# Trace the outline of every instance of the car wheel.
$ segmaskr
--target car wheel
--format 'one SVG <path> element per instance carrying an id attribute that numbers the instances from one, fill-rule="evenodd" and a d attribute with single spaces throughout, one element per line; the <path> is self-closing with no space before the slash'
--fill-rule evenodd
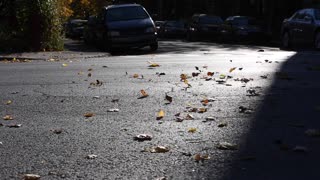
<path id="1" fill-rule="evenodd" d="M 289 32 L 285 32 L 282 37 L 282 48 L 286 49 L 290 49 L 291 45 L 291 41 L 290 37 Z"/>
<path id="2" fill-rule="evenodd" d="M 156 51 L 158 48 L 158 43 L 157 42 L 155 43 L 150 45 L 150 50 L 152 51 Z"/>
<path id="3" fill-rule="evenodd" d="M 320 50 L 320 32 L 317 32 L 315 36 L 314 45 L 315 49 Z"/>

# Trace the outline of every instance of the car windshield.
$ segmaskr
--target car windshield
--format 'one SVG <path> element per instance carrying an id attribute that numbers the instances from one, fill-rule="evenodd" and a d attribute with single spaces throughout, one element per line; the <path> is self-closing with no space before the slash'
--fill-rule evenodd
<path id="1" fill-rule="evenodd" d="M 170 21 L 166 23 L 166 26 L 169 27 L 173 27 L 184 28 L 184 23 L 183 22 L 175 21 Z"/>
<path id="2" fill-rule="evenodd" d="M 320 20 L 320 9 L 316 9 L 314 12 L 315 14 L 315 18 L 316 20 Z"/>
<path id="3" fill-rule="evenodd" d="M 222 24 L 223 22 L 221 18 L 220 17 L 212 16 L 202 16 L 201 18 L 200 16 L 199 23 L 206 24 Z"/>
<path id="4" fill-rule="evenodd" d="M 240 26 L 256 25 L 258 24 L 256 20 L 252 18 L 235 18 L 233 22 L 233 25 Z"/>
<path id="5" fill-rule="evenodd" d="M 148 15 L 143 8 L 139 6 L 134 6 L 136 7 L 129 7 L 113 8 L 108 10 L 107 13 L 106 17 L 107 21 L 120 21 L 129 20 L 140 19 L 144 19 L 149 17 Z"/>

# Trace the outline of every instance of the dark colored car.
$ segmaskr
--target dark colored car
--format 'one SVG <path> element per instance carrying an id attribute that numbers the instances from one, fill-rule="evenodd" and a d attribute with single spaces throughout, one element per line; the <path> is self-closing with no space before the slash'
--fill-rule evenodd
<path id="1" fill-rule="evenodd" d="M 164 21 L 155 21 L 155 25 L 157 30 L 158 35 L 160 31 L 162 27 L 162 25 L 166 22 Z"/>
<path id="2" fill-rule="evenodd" d="M 298 11 L 293 15 L 293 16 L 283 21 L 281 31 L 282 47 L 285 48 L 289 48 L 294 44 L 312 44 L 316 49 L 320 49 L 320 9 L 303 9 Z"/>
<path id="3" fill-rule="evenodd" d="M 85 42 L 89 43 L 93 43 L 104 49 L 109 50 L 116 48 L 130 48 L 135 47 L 139 48 L 141 47 L 150 46 L 151 50 L 157 50 L 158 46 L 156 27 L 152 19 L 146 10 L 141 5 L 135 4 L 121 4 L 119 5 L 113 5 L 104 7 L 98 16 L 89 18 L 88 26 L 86 30 L 84 38 Z"/>
<path id="4" fill-rule="evenodd" d="M 221 32 L 221 37 L 223 40 L 242 41 L 255 41 L 260 42 L 268 40 L 270 36 L 263 26 L 263 23 L 252 17 L 242 16 L 231 16 L 226 19 L 223 25 L 221 25 L 220 34 Z"/>
<path id="5" fill-rule="evenodd" d="M 172 38 L 182 38 L 186 36 L 187 31 L 186 24 L 182 21 L 165 21 L 165 22 L 162 26 L 159 32 L 159 36 L 163 37 Z"/>
<path id="6" fill-rule="evenodd" d="M 220 25 L 223 23 L 223 20 L 218 16 L 209 15 L 205 14 L 195 14 L 197 15 L 193 15 L 187 29 L 187 40 L 191 40 L 190 41 L 197 39 L 217 39 L 219 36 L 220 35 L 219 30 Z"/>
<path id="7" fill-rule="evenodd" d="M 65 24 L 65 33 L 66 37 L 73 38 L 81 38 L 83 35 L 84 30 L 84 26 L 87 24 L 87 20 L 77 19 L 73 19 L 69 21 Z"/>

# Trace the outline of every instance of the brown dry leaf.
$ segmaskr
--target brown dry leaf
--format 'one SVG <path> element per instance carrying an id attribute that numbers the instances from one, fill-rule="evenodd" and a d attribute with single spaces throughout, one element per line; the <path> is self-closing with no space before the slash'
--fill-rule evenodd
<path id="1" fill-rule="evenodd" d="M 196 154 L 194 157 L 194 160 L 197 161 L 201 161 L 202 159 L 200 154 Z"/>
<path id="2" fill-rule="evenodd" d="M 40 175 L 34 174 L 25 174 L 24 176 L 24 180 L 38 180 L 42 177 Z"/>
<path id="3" fill-rule="evenodd" d="M 207 99 L 205 99 L 200 102 L 205 106 L 207 106 L 209 102 L 209 100 Z"/>
<path id="4" fill-rule="evenodd" d="M 213 76 L 214 74 L 214 72 L 208 72 L 207 75 L 209 76 Z"/>
<path id="5" fill-rule="evenodd" d="M 7 115 L 2 118 L 5 120 L 13 120 L 13 117 L 11 115 Z"/>
<path id="6" fill-rule="evenodd" d="M 181 81 L 185 81 L 188 77 L 186 74 L 182 74 L 180 75 Z"/>
<path id="7" fill-rule="evenodd" d="M 158 120 L 162 119 L 165 115 L 165 112 L 162 110 L 160 110 L 157 115 L 157 120 Z"/>
<path id="8" fill-rule="evenodd" d="M 84 116 L 85 117 L 87 118 L 95 116 L 95 114 L 93 113 L 85 113 Z"/>
<path id="9" fill-rule="evenodd" d="M 238 68 L 234 67 L 229 70 L 230 74 L 231 73 Z"/>
<path id="10" fill-rule="evenodd" d="M 13 103 L 11 102 L 13 101 L 9 100 L 7 102 L 6 100 L 6 105 L 9 105 Z"/>
<path id="11" fill-rule="evenodd" d="M 145 98 L 149 96 L 146 92 L 145 90 L 141 90 L 140 92 L 142 95 L 140 98 L 140 99 Z"/>
<path id="12" fill-rule="evenodd" d="M 156 147 L 152 147 L 148 150 L 152 153 L 164 153 L 169 152 L 170 149 L 168 147 L 162 146 L 154 146 Z"/>
<path id="13" fill-rule="evenodd" d="M 134 73 L 133 78 L 139 78 L 139 74 L 135 74 Z"/>
<path id="14" fill-rule="evenodd" d="M 197 130 L 197 128 L 189 128 L 188 131 L 190 133 L 195 133 Z"/>

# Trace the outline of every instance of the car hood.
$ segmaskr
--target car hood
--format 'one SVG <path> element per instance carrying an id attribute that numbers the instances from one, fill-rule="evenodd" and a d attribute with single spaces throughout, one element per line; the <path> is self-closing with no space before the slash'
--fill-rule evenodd
<path id="1" fill-rule="evenodd" d="M 110 30 L 114 30 L 131 29 L 138 29 L 143 28 L 150 27 L 154 26 L 153 22 L 148 18 L 144 19 L 131 20 L 121 21 L 117 21 L 109 22 L 108 21 L 107 26 Z"/>

